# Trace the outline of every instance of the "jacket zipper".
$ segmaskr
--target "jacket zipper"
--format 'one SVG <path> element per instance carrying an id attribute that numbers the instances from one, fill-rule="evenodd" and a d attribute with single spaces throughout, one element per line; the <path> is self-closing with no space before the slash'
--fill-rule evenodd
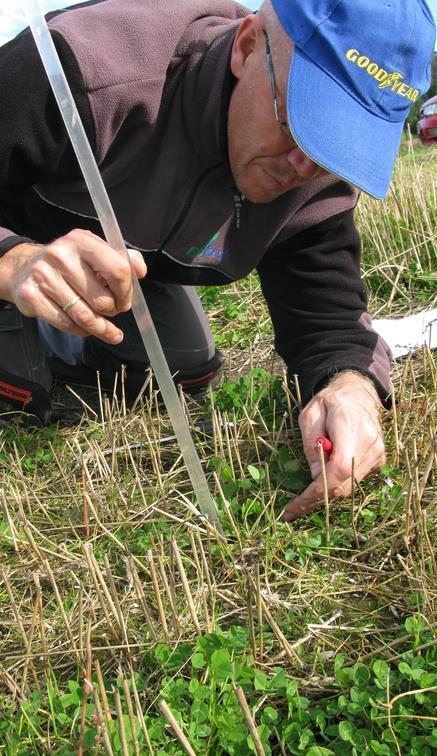
<path id="1" fill-rule="evenodd" d="M 193 186 L 174 225 L 171 230 L 167 235 L 162 243 L 159 251 L 163 252 L 165 247 L 172 237 L 176 235 L 189 211 L 189 209 L 193 201 L 195 195 L 200 185 L 206 176 L 211 172 L 217 169 L 222 163 L 218 163 L 202 172 L 196 182 Z"/>

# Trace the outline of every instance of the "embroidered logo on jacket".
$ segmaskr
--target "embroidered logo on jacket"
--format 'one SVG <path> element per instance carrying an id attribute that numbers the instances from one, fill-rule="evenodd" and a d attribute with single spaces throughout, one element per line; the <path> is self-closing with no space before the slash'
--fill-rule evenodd
<path id="1" fill-rule="evenodd" d="M 211 265 L 218 266 L 225 261 L 229 251 L 226 242 L 226 237 L 233 220 L 233 214 L 203 246 L 192 245 L 185 253 L 188 258 L 195 258 L 192 262 L 196 265 Z"/>
<path id="2" fill-rule="evenodd" d="M 219 245 L 215 245 L 216 240 L 220 238 L 221 234 L 221 231 L 217 231 L 211 238 L 207 243 L 200 247 L 193 245 L 188 249 L 186 253 L 188 257 L 216 257 L 220 252 L 220 257 L 222 256 L 223 252 Z"/>

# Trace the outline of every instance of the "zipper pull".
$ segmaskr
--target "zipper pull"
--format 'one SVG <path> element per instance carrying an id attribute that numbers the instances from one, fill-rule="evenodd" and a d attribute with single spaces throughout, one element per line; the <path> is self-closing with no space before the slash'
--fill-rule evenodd
<path id="1" fill-rule="evenodd" d="M 244 197 L 235 186 L 233 189 L 233 199 L 235 211 L 235 227 L 240 230 L 241 224 L 241 212 L 242 204 Z"/>

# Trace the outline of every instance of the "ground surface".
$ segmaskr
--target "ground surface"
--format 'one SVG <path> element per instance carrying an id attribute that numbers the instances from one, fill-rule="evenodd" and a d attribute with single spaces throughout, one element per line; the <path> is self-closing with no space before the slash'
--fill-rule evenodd
<path id="1" fill-rule="evenodd" d="M 37 432 L 10 425 L 0 431 L 0 754 L 134 753 L 265 754 L 432 754 L 437 747 L 435 716 L 437 683 L 435 648 L 435 537 L 436 371 L 433 356 L 424 349 L 393 368 L 397 412 L 383 415 L 388 461 L 381 473 L 355 487 L 352 498 L 336 502 L 290 526 L 278 520 L 282 507 L 309 479 L 297 431 L 298 396 L 284 387 L 282 362 L 273 354 L 271 326 L 255 275 L 236 285 L 202 291 L 219 346 L 227 352 L 226 380 L 203 407 L 187 404 L 187 413 L 224 528 L 224 539 L 199 518 L 188 477 L 176 443 L 159 441 L 173 432 L 153 393 L 132 413 L 120 402 L 89 391 L 58 389 L 54 401 L 62 423 Z M 435 305 L 436 191 L 436 151 L 405 144 L 390 196 L 382 205 L 364 198 L 356 215 L 363 238 L 363 270 L 371 297 L 371 311 L 381 316 L 400 315 Z"/>

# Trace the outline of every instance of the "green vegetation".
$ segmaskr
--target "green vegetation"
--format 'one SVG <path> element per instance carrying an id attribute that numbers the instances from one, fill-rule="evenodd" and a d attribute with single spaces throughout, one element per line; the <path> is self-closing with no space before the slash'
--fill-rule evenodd
<path id="1" fill-rule="evenodd" d="M 398 400 L 395 413 L 383 414 L 388 463 L 379 474 L 355 486 L 351 498 L 329 502 L 329 519 L 322 509 L 290 525 L 279 520 L 283 507 L 309 480 L 298 431 L 299 391 L 285 384 L 282 364 L 273 352 L 271 327 L 255 274 L 236 285 L 202 292 L 219 342 L 228 356 L 227 376 L 202 407 L 188 402 L 186 410 L 210 485 L 220 511 L 225 537 L 219 536 L 197 514 L 188 477 L 176 444 L 159 442 L 173 432 L 152 390 L 133 413 L 114 397 L 86 399 L 80 421 L 68 429 L 54 425 L 40 432 L 14 424 L 0 430 L 0 754 L 184 754 L 302 754 L 308 756 L 432 755 L 437 749 L 437 663 L 435 633 L 435 485 L 432 478 L 435 461 L 436 372 L 432 354 L 425 349 L 394 366 L 393 379 Z M 405 143 L 390 197 L 382 204 L 363 197 L 357 215 L 363 238 L 363 263 L 373 313 L 400 315 L 433 303 L 436 235 L 436 151 Z"/>
<path id="2" fill-rule="evenodd" d="M 275 742 L 283 752 L 299 755 L 324 756 L 362 753 L 368 756 L 392 754 L 394 748 L 404 749 L 413 756 L 431 756 L 437 746 L 437 730 L 433 724 L 437 698 L 436 666 L 427 653 L 419 655 L 413 651 L 403 655 L 403 660 L 394 669 L 383 659 L 347 666 L 345 653 L 336 655 L 329 693 L 315 699 L 300 693 L 298 681 L 288 674 L 283 666 L 274 666 L 265 671 L 256 666 L 253 656 L 245 650 L 251 645 L 247 628 L 234 626 L 227 630 L 198 636 L 194 643 L 177 645 L 159 644 L 142 665 L 150 670 L 159 667 L 161 695 L 171 709 L 180 727 L 197 753 L 252 754 L 255 749 L 241 701 L 245 701 L 251 712 L 252 722 L 259 721 L 256 731 L 265 754 L 272 754 Z M 115 753 L 147 752 L 150 748 L 160 754 L 184 754 L 183 750 L 166 729 L 167 720 L 161 712 L 139 718 L 134 712 L 133 698 L 145 692 L 146 674 L 136 672 L 129 680 L 122 674 L 111 680 L 104 680 L 99 697 L 97 677 L 91 681 L 95 703 L 86 703 L 89 692 L 74 680 L 70 680 L 66 690 L 59 690 L 56 685 L 48 687 L 49 711 L 43 711 L 41 691 L 34 691 L 30 700 L 21 701 L 19 708 L 10 705 L 0 726 L 10 751 L 31 752 L 46 741 L 48 729 L 59 745 L 56 752 L 60 754 L 76 754 L 77 749 L 71 747 L 71 730 L 75 722 L 78 735 L 83 717 L 82 742 L 84 749 L 96 749 L 105 744 Z M 418 638 L 424 630 L 417 619 L 409 618 L 405 628 Z M 119 712 L 118 721 L 112 718 L 111 711 Z"/>

